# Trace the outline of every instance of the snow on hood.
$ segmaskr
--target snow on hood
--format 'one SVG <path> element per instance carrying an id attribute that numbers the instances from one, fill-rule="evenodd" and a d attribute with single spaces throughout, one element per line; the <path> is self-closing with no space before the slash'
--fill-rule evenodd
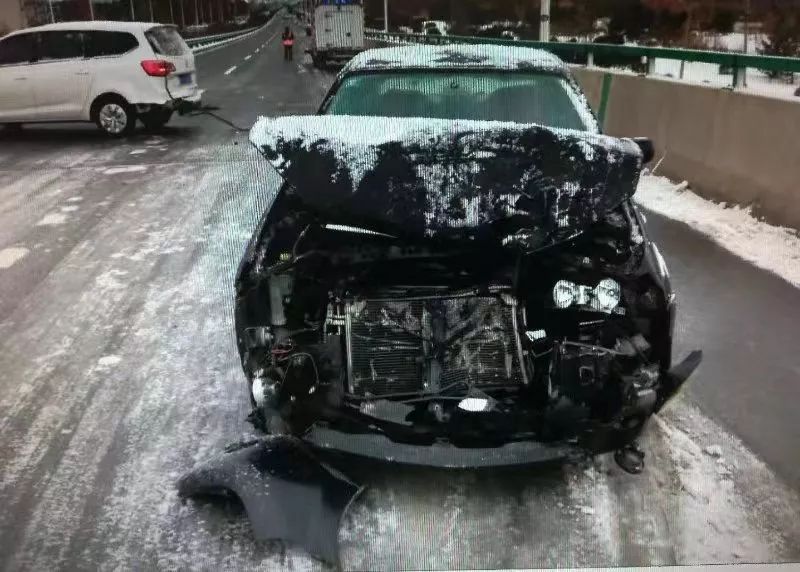
<path id="1" fill-rule="evenodd" d="M 641 151 L 633 141 L 583 132 L 514 123 L 420 118 L 393 118 L 338 116 L 294 116 L 278 118 L 260 118 L 250 132 L 250 139 L 309 207 L 336 217 L 335 223 L 357 222 L 385 232 L 430 236 L 445 235 L 457 229 L 483 230 L 487 227 L 503 227 L 502 242 L 535 248 L 552 234 L 569 235 L 596 221 L 635 192 L 641 168 Z"/>

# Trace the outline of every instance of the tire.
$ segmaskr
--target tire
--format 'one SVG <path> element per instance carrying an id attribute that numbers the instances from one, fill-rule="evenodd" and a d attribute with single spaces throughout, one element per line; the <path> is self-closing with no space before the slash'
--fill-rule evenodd
<path id="1" fill-rule="evenodd" d="M 112 137 L 120 137 L 131 134 L 135 128 L 136 120 L 136 114 L 134 109 L 126 100 L 119 96 L 114 95 L 110 95 L 98 99 L 93 105 L 92 110 L 92 118 L 98 128 L 106 134 Z"/>
<path id="2" fill-rule="evenodd" d="M 140 115 L 139 118 L 147 130 L 154 131 L 163 128 L 169 121 L 173 113 L 173 109 L 163 108 L 154 108 L 146 113 Z"/>
<path id="3" fill-rule="evenodd" d="M 4 131 L 9 132 L 17 133 L 22 131 L 22 124 L 20 123 L 6 123 L 1 125 Z"/>

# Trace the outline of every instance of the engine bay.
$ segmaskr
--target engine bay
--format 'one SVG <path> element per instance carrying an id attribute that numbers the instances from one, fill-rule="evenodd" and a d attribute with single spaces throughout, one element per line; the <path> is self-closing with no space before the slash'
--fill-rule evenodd
<path id="1" fill-rule="evenodd" d="M 515 440 L 572 441 L 591 449 L 611 449 L 640 431 L 649 416 L 668 397 L 673 301 L 668 282 L 646 240 L 635 208 L 627 201 L 580 235 L 534 252 L 505 247 L 500 239 L 492 236 L 461 236 L 456 240 L 414 240 L 356 226 L 322 220 L 293 207 L 290 195 L 282 208 L 273 208 L 240 278 L 237 317 L 240 350 L 255 409 L 251 418 L 257 427 L 271 433 L 302 434 L 313 426 L 332 427 L 349 433 L 378 432 L 397 442 L 427 444 L 443 441 L 468 447 L 489 446 Z M 621 436 L 608 441 L 608 430 Z"/>

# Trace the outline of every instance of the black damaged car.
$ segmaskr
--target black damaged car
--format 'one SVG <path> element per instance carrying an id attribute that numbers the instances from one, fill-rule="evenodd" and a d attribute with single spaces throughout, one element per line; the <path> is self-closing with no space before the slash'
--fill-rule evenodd
<path id="1" fill-rule="evenodd" d="M 285 181 L 256 230 L 240 267 L 236 283 L 236 335 L 254 409 L 250 419 L 258 429 L 275 436 L 228 454 L 183 479 L 182 493 L 228 488 L 241 496 L 259 536 L 290 539 L 323 557 L 334 559 L 337 520 L 359 487 L 317 456 L 329 452 L 438 467 L 479 467 L 520 464 L 614 451 L 622 468 L 637 473 L 644 465 L 636 441 L 650 416 L 672 397 L 700 362 L 700 351 L 673 366 L 672 343 L 676 300 L 665 264 L 632 201 L 643 165 L 653 157 L 650 141 L 604 136 L 583 94 L 560 59 L 539 50 L 478 45 L 386 48 L 364 52 L 343 69 L 315 117 L 261 118 L 249 138 Z M 259 488 L 276 482 L 291 484 L 272 497 Z M 303 493 L 304 514 L 290 516 L 299 497 Z"/>

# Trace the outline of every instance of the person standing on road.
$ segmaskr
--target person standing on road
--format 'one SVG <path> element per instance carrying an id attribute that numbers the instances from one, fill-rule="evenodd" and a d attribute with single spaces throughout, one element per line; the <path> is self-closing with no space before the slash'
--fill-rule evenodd
<path id="1" fill-rule="evenodd" d="M 286 26 L 284 31 L 282 35 L 282 43 L 284 50 L 284 60 L 289 61 L 293 59 L 293 55 L 294 35 L 290 28 L 291 27 Z"/>

